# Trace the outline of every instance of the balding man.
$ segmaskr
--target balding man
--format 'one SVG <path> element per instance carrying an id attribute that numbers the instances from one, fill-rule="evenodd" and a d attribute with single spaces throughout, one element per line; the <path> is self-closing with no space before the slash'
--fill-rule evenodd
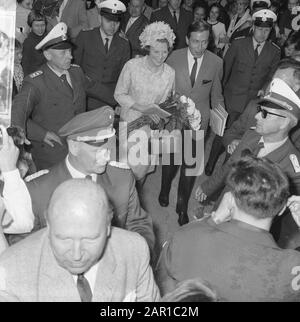
<path id="1" fill-rule="evenodd" d="M 131 0 L 129 4 L 127 12 L 124 15 L 121 21 L 121 29 L 125 34 L 130 43 L 131 49 L 131 55 L 133 58 L 139 55 L 144 55 L 147 53 L 141 47 L 139 37 L 146 25 L 148 25 L 149 21 L 142 12 L 145 7 L 145 0 Z"/>
<path id="2" fill-rule="evenodd" d="M 159 292 L 155 283 L 149 261 L 149 251 L 146 242 L 138 234 L 111 227 L 111 220 L 112 216 L 105 192 L 100 186 L 90 180 L 84 179 L 71 179 L 63 183 L 56 189 L 51 198 L 47 210 L 48 227 L 36 233 L 4 252 L 0 258 L 0 300 L 34 301 L 58 301 L 62 302 L 73 301 L 91 302 L 134 301 L 157 301 L 159 297 Z"/>

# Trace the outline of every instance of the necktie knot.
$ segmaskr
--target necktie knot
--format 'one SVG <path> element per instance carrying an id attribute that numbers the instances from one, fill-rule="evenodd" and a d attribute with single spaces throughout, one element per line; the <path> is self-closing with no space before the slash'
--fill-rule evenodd
<path id="1" fill-rule="evenodd" d="M 105 38 L 105 45 L 104 45 L 106 53 L 108 53 L 109 47 L 109 38 Z"/>
<path id="2" fill-rule="evenodd" d="M 66 74 L 62 74 L 60 77 L 61 80 L 64 85 L 64 88 L 68 91 L 71 96 L 73 96 L 73 90 L 67 79 L 67 78 Z"/>
<path id="3" fill-rule="evenodd" d="M 91 302 L 92 298 L 92 292 L 88 281 L 85 277 L 84 274 L 78 274 L 77 279 L 77 288 L 82 302 Z"/>
<path id="4" fill-rule="evenodd" d="M 175 9 L 173 12 L 173 16 L 175 24 L 177 25 L 177 17 Z"/>

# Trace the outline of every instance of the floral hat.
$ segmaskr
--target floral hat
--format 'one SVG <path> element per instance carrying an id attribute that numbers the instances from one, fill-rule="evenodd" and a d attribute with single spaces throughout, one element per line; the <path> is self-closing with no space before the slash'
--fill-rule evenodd
<path id="1" fill-rule="evenodd" d="M 147 46 L 150 46 L 154 44 L 158 40 L 166 39 L 168 41 L 169 47 L 172 47 L 174 43 L 176 37 L 173 31 L 168 24 L 160 21 L 161 22 L 155 22 L 148 25 L 145 28 L 141 34 L 139 38 L 141 42 L 141 47 L 144 48 Z"/>

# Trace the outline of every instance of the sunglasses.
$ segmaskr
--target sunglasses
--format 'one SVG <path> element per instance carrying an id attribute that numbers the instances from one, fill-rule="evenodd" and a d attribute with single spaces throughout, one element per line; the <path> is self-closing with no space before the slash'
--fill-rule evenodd
<path id="1" fill-rule="evenodd" d="M 273 115 L 284 118 L 286 118 L 286 116 L 281 115 L 274 113 L 268 111 L 264 109 L 259 105 L 257 107 L 257 113 L 261 113 L 262 118 L 265 119 L 266 119 L 266 118 L 268 114 Z"/>

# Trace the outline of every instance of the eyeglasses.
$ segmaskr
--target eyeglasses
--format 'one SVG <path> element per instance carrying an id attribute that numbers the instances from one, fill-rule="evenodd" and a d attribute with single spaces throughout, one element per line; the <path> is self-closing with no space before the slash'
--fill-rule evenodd
<path id="1" fill-rule="evenodd" d="M 268 111 L 264 109 L 259 105 L 257 107 L 257 113 L 261 113 L 262 118 L 264 119 L 266 118 L 268 114 L 273 115 L 284 118 L 286 118 L 286 116 L 281 115 L 274 113 Z"/>

